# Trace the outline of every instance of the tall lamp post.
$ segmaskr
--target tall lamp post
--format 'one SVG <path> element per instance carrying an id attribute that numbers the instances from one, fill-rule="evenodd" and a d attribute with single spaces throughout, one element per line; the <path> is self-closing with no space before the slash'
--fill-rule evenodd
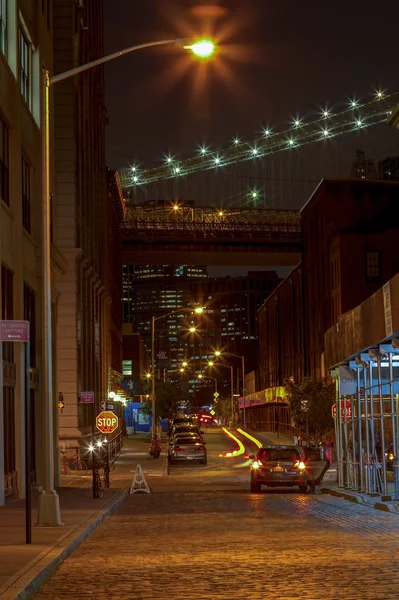
<path id="1" fill-rule="evenodd" d="M 230 380 L 231 402 L 231 421 L 233 421 L 234 411 L 234 376 L 233 365 L 229 366 L 222 363 L 217 363 L 217 367 L 218 366 L 230 369 Z M 212 361 L 208 363 L 209 368 L 210 367 L 216 366 L 214 362 Z M 218 356 L 216 353 L 214 354 Z"/>
<path id="2" fill-rule="evenodd" d="M 246 427 L 246 395 L 245 372 L 245 358 L 242 354 L 242 356 L 227 352 L 223 352 L 216 350 L 214 354 L 217 358 L 222 355 L 229 356 L 241 359 L 242 379 L 243 401 L 243 426 Z"/>
<path id="3" fill-rule="evenodd" d="M 189 44 L 187 39 L 174 39 L 157 41 L 133 46 L 98 59 L 51 77 L 47 68 L 42 68 L 41 87 L 41 126 L 42 148 L 42 262 L 43 324 L 43 346 L 42 369 L 41 377 L 44 401 L 43 413 L 44 423 L 44 484 L 38 500 L 38 525 L 62 525 L 61 520 L 58 495 L 54 489 L 54 450 L 52 372 L 53 367 L 52 362 L 51 266 L 50 171 L 50 100 L 49 96 L 50 86 L 134 51 L 155 46 L 176 45 L 190 51 L 197 57 L 201 59 L 209 59 L 215 51 L 215 46 L 210 40 L 203 40 Z"/>

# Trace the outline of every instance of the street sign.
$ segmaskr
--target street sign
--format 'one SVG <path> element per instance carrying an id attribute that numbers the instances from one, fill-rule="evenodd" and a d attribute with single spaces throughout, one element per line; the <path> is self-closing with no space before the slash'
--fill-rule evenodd
<path id="1" fill-rule="evenodd" d="M 350 401 L 346 400 L 345 403 L 346 403 L 344 407 L 344 405 L 342 400 L 341 399 L 340 404 L 341 422 L 345 422 L 345 415 L 346 417 L 346 421 L 351 420 L 352 416 L 352 406 Z M 332 407 L 332 417 L 335 419 L 337 415 L 337 406 L 335 403 Z M 346 411 L 345 409 L 346 406 Z"/>
<path id="2" fill-rule="evenodd" d="M 115 410 L 115 405 L 114 403 L 106 402 L 102 402 L 101 405 L 101 409 L 104 411 L 108 410 L 113 411 Z"/>
<path id="3" fill-rule="evenodd" d="M 219 393 L 217 392 L 216 391 L 213 395 L 215 399 L 219 397 Z"/>
<path id="4" fill-rule="evenodd" d="M 81 392 L 80 399 L 81 404 L 94 404 L 94 391 L 90 391 L 92 392 Z"/>
<path id="5" fill-rule="evenodd" d="M 29 321 L 15 320 L 0 320 L 0 341 L 9 342 L 29 342 Z"/>
<path id="6" fill-rule="evenodd" d="M 213 417 L 215 414 L 216 414 L 214 410 L 212 409 L 211 408 L 210 413 Z"/>
<path id="7" fill-rule="evenodd" d="M 118 418 L 113 412 L 109 411 L 102 411 L 96 418 L 96 426 L 102 433 L 107 434 L 113 433 L 118 426 Z"/>

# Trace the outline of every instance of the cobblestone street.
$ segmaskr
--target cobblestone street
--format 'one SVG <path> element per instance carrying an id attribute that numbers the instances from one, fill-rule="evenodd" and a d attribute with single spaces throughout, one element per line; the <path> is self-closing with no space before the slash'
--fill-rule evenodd
<path id="1" fill-rule="evenodd" d="M 266 491 L 256 495 L 248 493 L 248 469 L 242 457 L 230 461 L 217 457 L 220 449 L 229 447 L 221 433 L 207 435 L 209 466 L 174 467 L 168 479 L 151 494 L 130 496 L 113 516 L 109 517 L 67 561 L 35 597 L 39 599 L 92 599 L 217 600 L 221 599 L 286 600 L 301 599 L 358 600 L 363 599 L 378 600 L 399 598 L 399 572 L 396 555 L 399 538 L 399 517 L 320 494 L 303 496 L 296 491 Z M 190 492 L 184 486 L 198 486 Z"/>

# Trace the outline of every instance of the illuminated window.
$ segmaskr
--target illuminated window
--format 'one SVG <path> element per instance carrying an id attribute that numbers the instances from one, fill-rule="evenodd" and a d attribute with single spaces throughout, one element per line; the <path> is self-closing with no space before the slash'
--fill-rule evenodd
<path id="1" fill-rule="evenodd" d="M 23 225 L 27 232 L 31 233 L 31 189 L 30 170 L 30 166 L 22 155 L 21 167 L 22 185 L 22 215 Z"/>
<path id="2" fill-rule="evenodd" d="M 0 199 L 4 201 L 9 206 L 9 173 L 8 169 L 9 161 L 9 135 L 8 130 L 4 122 L 0 118 Z"/>
<path id="3" fill-rule="evenodd" d="M 380 281 L 380 253 L 377 251 L 366 251 L 366 281 Z"/>
<path id="4" fill-rule="evenodd" d="M 133 361 L 131 360 L 123 360 L 122 363 L 122 371 L 123 375 L 132 375 L 132 366 Z"/>
<path id="5" fill-rule="evenodd" d="M 22 31 L 20 30 L 19 40 L 20 60 L 20 84 L 21 94 L 28 106 L 30 106 L 30 97 L 31 77 L 30 79 L 31 71 L 31 47 L 29 42 Z"/>
<path id="6" fill-rule="evenodd" d="M 0 50 L 6 57 L 7 49 L 7 0 L 0 0 Z"/>

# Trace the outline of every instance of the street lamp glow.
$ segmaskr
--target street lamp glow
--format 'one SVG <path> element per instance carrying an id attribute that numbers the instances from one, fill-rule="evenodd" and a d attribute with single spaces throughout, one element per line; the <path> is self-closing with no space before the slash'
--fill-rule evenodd
<path id="1" fill-rule="evenodd" d="M 180 205 L 174 205 L 173 208 L 174 211 L 178 211 L 180 207 L 178 206 Z"/>
<path id="2" fill-rule="evenodd" d="M 183 367 L 187 367 L 188 366 L 188 362 L 186 361 L 185 360 L 182 364 Z"/>
<path id="3" fill-rule="evenodd" d="M 151 373 L 147 373 L 146 376 L 147 379 L 150 379 L 151 377 Z"/>
<path id="4" fill-rule="evenodd" d="M 94 450 L 94 446 L 91 444 L 90 444 L 88 449 L 89 449 L 90 452 L 93 452 Z"/>
<path id="5" fill-rule="evenodd" d="M 223 211 L 219 211 L 219 214 L 218 212 L 219 216 L 223 216 L 224 215 Z"/>
<path id="6" fill-rule="evenodd" d="M 209 367 L 213 367 L 214 366 L 214 362 L 213 361 L 209 361 L 208 364 Z"/>
<path id="7" fill-rule="evenodd" d="M 193 326 L 189 328 L 190 333 L 195 333 L 196 331 L 196 327 Z"/>
<path id="8" fill-rule="evenodd" d="M 100 440 L 98 440 L 97 443 L 97 447 L 102 447 L 103 442 Z"/>
<path id="9" fill-rule="evenodd" d="M 199 375 L 198 373 L 198 379 L 202 379 L 203 377 L 204 376 L 200 373 Z"/>
<path id="10" fill-rule="evenodd" d="M 221 355 L 221 351 L 220 350 L 216 350 L 214 353 L 216 357 L 220 356 Z"/>
<path id="11" fill-rule="evenodd" d="M 110 391 L 108 395 L 108 398 L 113 399 L 115 398 L 115 393 L 114 391 Z"/>
<path id="12" fill-rule="evenodd" d="M 194 312 L 197 314 L 202 314 L 204 312 L 204 308 L 202 307 L 197 307 Z"/>
<path id="13" fill-rule="evenodd" d="M 185 49 L 191 50 L 193 54 L 199 58 L 204 59 L 210 58 L 215 52 L 215 45 L 212 41 L 208 40 L 201 40 L 193 44 L 188 46 L 184 46 Z"/>
<path id="14" fill-rule="evenodd" d="M 183 368 L 184 367 L 180 368 L 180 372 L 184 372 L 186 370 Z"/>

